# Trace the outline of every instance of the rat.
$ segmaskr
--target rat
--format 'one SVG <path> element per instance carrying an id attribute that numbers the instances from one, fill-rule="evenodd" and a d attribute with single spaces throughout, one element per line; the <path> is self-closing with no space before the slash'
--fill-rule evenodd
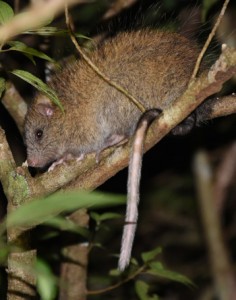
<path id="1" fill-rule="evenodd" d="M 24 134 L 27 151 L 27 162 L 29 166 L 39 168 L 52 164 L 56 165 L 72 158 L 82 159 L 86 154 L 95 152 L 98 157 L 100 152 L 108 147 L 121 144 L 137 132 L 136 142 L 143 141 L 149 122 L 173 102 L 185 91 L 192 73 L 199 51 L 198 45 L 177 33 L 144 29 L 132 32 L 123 32 L 108 40 L 97 49 L 89 54 L 91 61 L 105 74 L 113 81 L 125 88 L 151 113 L 152 117 L 148 113 L 142 118 L 142 112 L 124 95 L 99 77 L 86 62 L 81 59 L 68 64 L 51 78 L 49 84 L 56 92 L 64 108 L 64 112 L 41 92 L 37 94 L 26 115 Z M 129 263 L 134 234 L 136 225 L 137 213 L 128 211 L 125 225 L 119 263 L 119 269 L 124 270 Z M 187 131 L 193 127 L 194 118 L 191 114 L 185 125 Z M 175 133 L 185 133 L 180 125 L 174 129 Z M 140 178 L 140 163 L 135 175 Z M 134 198 L 136 212 L 139 197 Z M 127 212 L 130 208 L 130 200 L 128 200 Z M 130 167 L 135 168 L 135 163 L 130 163 Z M 132 185 L 132 180 L 128 179 L 128 185 Z M 131 235 L 127 234 L 127 229 Z"/>

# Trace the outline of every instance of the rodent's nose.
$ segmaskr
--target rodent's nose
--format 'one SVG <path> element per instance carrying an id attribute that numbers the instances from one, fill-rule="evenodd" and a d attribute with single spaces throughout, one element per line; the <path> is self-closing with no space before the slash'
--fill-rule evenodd
<path id="1" fill-rule="evenodd" d="M 37 158 L 27 158 L 27 160 L 28 166 L 35 167 L 37 167 L 39 162 L 38 162 Z"/>

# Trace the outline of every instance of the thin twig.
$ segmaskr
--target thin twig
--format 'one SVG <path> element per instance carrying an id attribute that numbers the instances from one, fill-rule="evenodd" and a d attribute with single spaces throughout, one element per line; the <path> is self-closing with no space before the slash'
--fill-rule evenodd
<path id="1" fill-rule="evenodd" d="M 103 289 L 91 291 L 87 291 L 87 294 L 90 295 L 96 295 L 108 292 L 109 291 L 113 290 L 121 286 L 125 283 L 131 280 L 136 277 L 144 271 L 146 267 L 146 265 L 144 265 L 141 267 L 129 276 L 127 277 L 123 280 L 111 286 L 107 287 Z"/>
<path id="2" fill-rule="evenodd" d="M 209 99 L 203 103 L 203 104 L 198 107 L 197 121 L 197 125 L 201 125 L 200 124 L 212 119 L 229 115 L 236 113 L 236 95 L 234 94 L 233 94 L 221 97 L 216 97 Z"/>
<path id="3" fill-rule="evenodd" d="M 117 15 L 123 10 L 126 9 L 132 5 L 136 2 L 138 1 L 136 0 L 127 0 L 125 1 L 121 0 L 122 1 L 118 0 L 119 1 L 114 1 L 111 5 L 111 6 L 106 12 L 102 19 L 104 20 L 109 19 Z"/>
<path id="4" fill-rule="evenodd" d="M 27 111 L 27 105 L 26 103 L 17 90 L 13 84 L 10 81 L 6 83 L 6 89 L 4 95 L 1 100 L 3 104 L 10 114 L 14 120 L 21 134 L 23 134 L 24 123 L 25 115 Z"/>
<path id="5" fill-rule="evenodd" d="M 230 0 L 225 0 L 225 1 L 222 8 L 220 13 L 213 28 L 206 41 L 199 55 L 196 63 L 195 66 L 194 70 L 192 74 L 190 82 L 194 80 L 196 76 L 198 71 L 203 57 L 209 45 L 213 38 L 220 23 L 225 13 L 227 7 Z"/>
<path id="6" fill-rule="evenodd" d="M 34 5 L 30 5 L 22 12 L 15 15 L 11 20 L 0 27 L 0 45 L 3 45 L 7 41 L 11 39 L 15 36 L 31 29 L 35 29 L 40 27 L 46 23 L 57 15 L 63 11 L 64 5 L 64 0 L 52 0 L 50 1 L 39 1 Z M 88 0 L 68 0 L 69 4 L 70 5 L 80 4 L 90 1 Z"/>
<path id="7" fill-rule="evenodd" d="M 95 73 L 99 76 L 107 83 L 119 91 L 123 94 L 130 100 L 131 100 L 136 107 L 142 112 L 143 112 L 147 111 L 143 104 L 134 97 L 125 89 L 124 88 L 113 81 L 107 76 L 99 70 L 82 50 L 77 41 L 72 29 L 73 26 L 72 26 L 68 11 L 68 8 L 67 1 L 65 1 L 65 13 L 66 23 L 70 37 L 77 50 L 86 63 L 93 69 Z"/>

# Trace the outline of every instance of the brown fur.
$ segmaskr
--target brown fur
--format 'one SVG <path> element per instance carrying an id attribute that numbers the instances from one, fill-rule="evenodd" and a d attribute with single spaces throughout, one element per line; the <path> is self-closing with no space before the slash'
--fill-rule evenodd
<path id="1" fill-rule="evenodd" d="M 27 114 L 25 125 L 25 134 L 27 149 L 27 156 L 29 164 L 40 167 L 69 154 L 77 156 L 91 152 L 99 152 L 117 140 L 116 136 L 126 138 L 133 134 L 137 121 L 142 113 L 125 96 L 102 80 L 84 61 L 78 59 L 52 78 L 51 85 L 55 90 L 65 110 L 64 115 L 59 108 L 52 104 L 42 94 L 38 94 Z M 179 34 L 156 31 L 141 30 L 134 32 L 120 33 L 114 38 L 108 41 L 97 50 L 90 54 L 90 58 L 97 67 L 114 81 L 124 87 L 148 109 L 155 108 L 163 109 L 174 101 L 185 89 L 193 69 L 198 53 L 198 47 Z M 38 107 L 42 103 L 51 107 L 53 111 L 52 117 L 40 113 Z M 35 138 L 35 131 L 43 128 L 43 136 L 40 141 Z"/>

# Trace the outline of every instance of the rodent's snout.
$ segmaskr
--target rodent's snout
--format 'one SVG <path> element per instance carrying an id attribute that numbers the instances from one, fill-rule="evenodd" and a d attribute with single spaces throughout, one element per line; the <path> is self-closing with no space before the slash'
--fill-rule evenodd
<path id="1" fill-rule="evenodd" d="M 38 158 L 32 157 L 27 157 L 27 160 L 28 166 L 33 167 L 43 167 L 44 165 Z"/>
<path id="2" fill-rule="evenodd" d="M 38 163 L 37 159 L 31 158 L 27 158 L 27 160 L 28 166 L 35 167 L 37 167 Z"/>

